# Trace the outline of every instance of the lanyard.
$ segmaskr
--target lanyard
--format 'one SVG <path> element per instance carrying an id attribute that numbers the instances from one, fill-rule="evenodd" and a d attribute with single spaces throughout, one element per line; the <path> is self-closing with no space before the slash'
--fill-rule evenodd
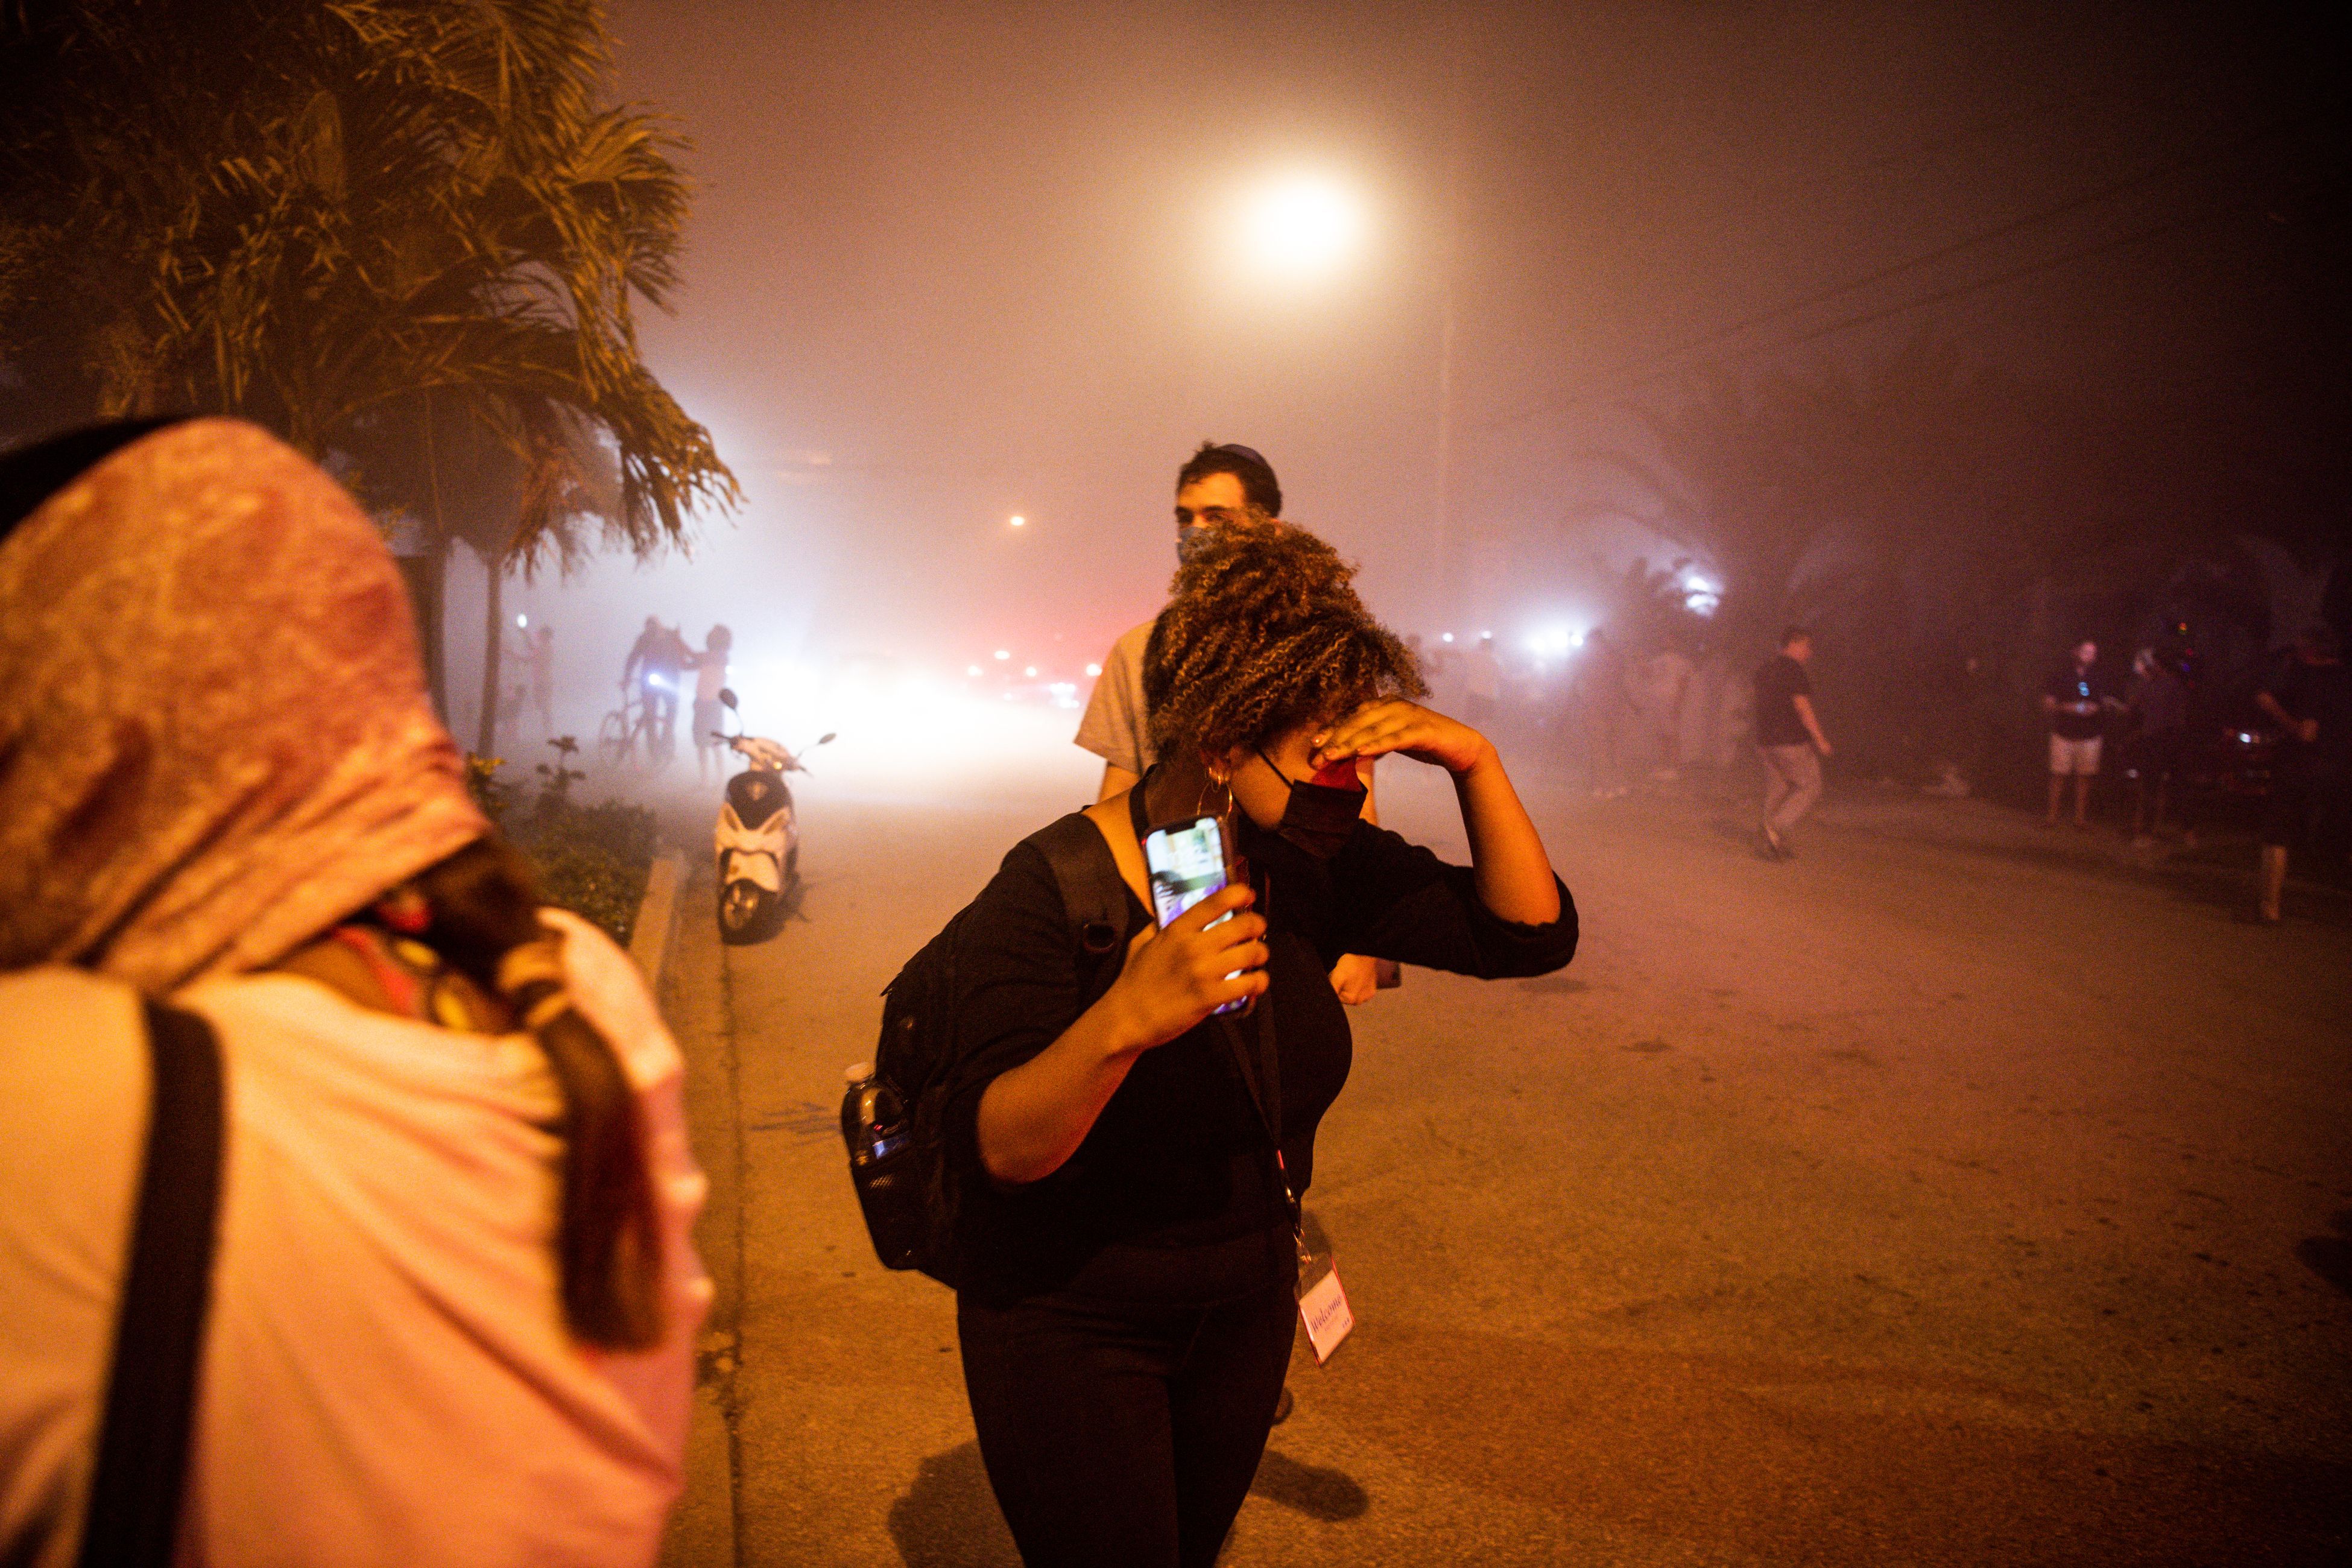
<path id="1" fill-rule="evenodd" d="M 1304 1242 L 1303 1206 L 1289 1181 L 1282 1150 L 1282 1105 L 1277 1040 L 1270 988 L 1247 1016 L 1255 1036 L 1255 1048 L 1244 1040 L 1242 1022 L 1230 1015 L 1212 1016 L 1226 1041 L 1272 1153 L 1275 1175 L 1288 1211 L 1295 1245 L 1302 1268 L 1309 1261 Z M 1130 820 L 1139 847 L 1150 831 L 1146 793 L 1157 764 L 1129 791 Z M 1270 886 L 1261 890 L 1261 900 L 1270 907 Z M 1262 869 L 1260 875 L 1270 883 L 1270 874 Z"/>

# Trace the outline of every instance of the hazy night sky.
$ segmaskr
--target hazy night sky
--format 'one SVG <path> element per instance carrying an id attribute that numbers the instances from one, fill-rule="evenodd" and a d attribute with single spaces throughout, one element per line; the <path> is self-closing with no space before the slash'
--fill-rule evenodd
<path id="1" fill-rule="evenodd" d="M 1728 356 L 1751 365 L 1883 353 L 1917 331 L 1952 338 L 1970 355 L 2084 389 L 2174 387 L 2225 410 L 2340 379 L 2343 121 L 2313 117 L 2342 55 L 2295 23 L 2250 24 L 2224 6 L 1612 5 L 1466 10 L 1403 5 L 859 6 L 638 1 L 615 7 L 622 98 L 654 100 L 682 121 L 699 192 L 677 315 L 646 324 L 656 370 L 717 436 L 750 497 L 735 521 L 709 523 L 693 565 L 633 577 L 611 563 L 566 596 L 626 617 L 727 618 L 758 640 L 960 659 L 982 642 L 1064 638 L 1072 664 L 1156 605 L 1172 563 L 1168 510 L 1173 468 L 1203 436 L 1259 446 L 1281 472 L 1290 513 L 1361 560 L 1374 605 L 1402 626 L 1436 627 L 1426 584 L 1449 147 L 1460 138 L 1456 518 L 1490 527 L 1556 516 L 1617 395 L 1670 395 L 1672 371 Z M 1370 225 L 1358 254 L 1314 282 L 1274 279 L 1240 257 L 1233 213 L 1250 181 L 1284 169 L 1318 170 L 1361 191 Z M 2072 210 L 1674 356 L 1670 351 L 1912 258 L 2071 204 Z M 2095 253 L 1921 309 L 1914 300 L 2086 249 Z M 1852 316 L 1885 310 L 1883 321 L 1782 347 Z"/>

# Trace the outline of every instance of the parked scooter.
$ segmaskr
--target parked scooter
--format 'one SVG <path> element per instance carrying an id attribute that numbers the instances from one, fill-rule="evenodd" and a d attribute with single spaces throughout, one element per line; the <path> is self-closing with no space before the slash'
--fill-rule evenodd
<path id="1" fill-rule="evenodd" d="M 721 940 L 731 945 L 767 941 L 780 929 L 787 892 L 797 880 L 798 834 L 793 799 L 783 775 L 806 769 L 791 752 L 769 738 L 712 731 L 747 762 L 745 770 L 729 778 L 714 835 L 719 884 L 717 911 Z M 740 719 L 738 699 L 732 689 L 722 689 L 719 700 Z M 820 747 L 836 738 L 829 731 L 814 743 Z"/>

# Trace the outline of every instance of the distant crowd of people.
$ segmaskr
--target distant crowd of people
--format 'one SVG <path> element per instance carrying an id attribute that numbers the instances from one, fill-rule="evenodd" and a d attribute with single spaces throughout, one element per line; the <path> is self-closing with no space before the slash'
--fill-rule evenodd
<path id="1" fill-rule="evenodd" d="M 2071 825 L 2090 828 L 2090 793 L 2111 749 L 2118 753 L 2130 784 L 2130 835 L 2136 845 L 2148 842 L 2164 826 L 2168 803 L 2175 807 L 2186 847 L 2195 847 L 2197 828 L 2185 796 L 2198 775 L 2217 766 L 2194 730 L 2195 695 L 2185 654 L 2151 646 L 2135 652 L 2129 681 L 2119 685 L 2105 675 L 2095 640 L 2078 642 L 2043 688 L 2041 703 L 2048 728 L 2049 773 L 2044 826 L 2057 828 L 2071 795 Z M 2300 845 L 2334 844 L 2352 804 L 2352 671 L 2343 664 L 2341 639 L 2330 624 L 2315 621 L 2302 630 L 2289 648 L 2272 660 L 2251 700 L 2256 721 L 2269 731 L 2269 750 L 2237 784 L 2262 796 L 2256 832 L 2261 847 L 2254 917 L 2265 923 L 2278 922 L 2291 849 Z"/>
<path id="2" fill-rule="evenodd" d="M 2038 689 L 2046 761 L 2045 826 L 2091 828 L 2094 788 L 2103 771 L 2122 774 L 2128 787 L 2127 833 L 2134 845 L 2149 845 L 2170 825 L 2195 849 L 2202 791 L 2260 797 L 2257 919 L 2276 921 L 2291 847 L 2341 839 L 2352 810 L 2352 680 L 2336 629 L 2315 621 L 2270 661 L 2247 705 L 2242 734 L 2201 709 L 2185 647 L 2149 645 L 2136 650 L 2127 680 L 2113 679 L 2092 639 L 2077 642 Z M 1690 658 L 1672 643 L 1629 655 L 1601 627 L 1590 633 L 1560 680 L 1530 682 L 1519 712 L 1547 720 L 1557 742 L 1571 742 L 1591 794 L 1604 798 L 1624 794 L 1631 773 L 1647 762 L 1652 778 L 1669 782 L 1696 759 L 1727 764 L 1744 735 L 1764 775 L 1757 847 L 1766 859 L 1793 859 L 1793 831 L 1822 793 L 1822 762 L 1833 752 L 1811 698 L 1812 633 L 1794 626 L 1782 633 L 1779 650 L 1744 681 L 1722 679 L 1710 687 Z M 1971 786 L 1954 749 L 1980 768 L 1996 727 L 1969 711 L 1947 717 L 1943 732 L 1970 736 L 1939 760 L 1928 794 L 1967 795 Z M 1471 683 L 1494 690 L 1505 682 L 1489 638 L 1463 658 Z M 1955 706 L 1985 705 L 1982 674 L 1970 659 L 1969 679 L 1951 694 Z"/>

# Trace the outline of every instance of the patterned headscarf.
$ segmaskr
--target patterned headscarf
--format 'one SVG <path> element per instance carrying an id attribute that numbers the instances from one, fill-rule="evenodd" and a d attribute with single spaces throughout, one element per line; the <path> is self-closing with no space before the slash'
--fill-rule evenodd
<path id="1" fill-rule="evenodd" d="M 262 967 L 488 830 L 464 786 L 461 753 L 430 710 L 403 580 L 375 529 L 328 474 L 260 429 L 231 420 L 202 419 L 172 426 L 123 447 L 50 497 L 0 543 L 0 969 L 58 961 L 91 967 L 161 994 L 202 977 Z"/>

